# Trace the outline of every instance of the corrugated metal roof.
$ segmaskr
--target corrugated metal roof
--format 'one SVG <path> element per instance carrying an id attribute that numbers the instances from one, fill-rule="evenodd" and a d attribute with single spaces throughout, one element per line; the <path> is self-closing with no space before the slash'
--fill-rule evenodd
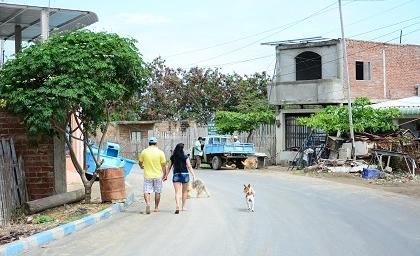
<path id="1" fill-rule="evenodd" d="M 420 96 L 414 96 L 410 97 L 396 100 L 392 100 L 370 105 L 374 108 L 381 109 L 392 108 L 396 108 L 400 110 L 402 114 L 407 115 L 420 115 Z"/>
<path id="2" fill-rule="evenodd" d="M 15 25 L 21 25 L 22 29 L 22 41 L 30 41 L 40 36 L 41 32 L 41 11 L 49 8 L 47 7 L 46 7 L 0 3 L 0 38 L 5 39 L 14 39 Z M 49 27 L 51 32 L 55 33 L 68 30 L 75 30 L 92 24 L 98 21 L 97 15 L 93 12 L 88 11 L 54 8 L 50 8 Z"/>
<path id="3" fill-rule="evenodd" d="M 318 37 L 314 37 L 295 39 L 285 40 L 281 41 L 277 41 L 262 43 L 262 45 L 280 46 L 283 45 L 293 45 L 311 43 L 325 42 L 330 41 L 335 39 L 324 38 L 319 36 Z"/>

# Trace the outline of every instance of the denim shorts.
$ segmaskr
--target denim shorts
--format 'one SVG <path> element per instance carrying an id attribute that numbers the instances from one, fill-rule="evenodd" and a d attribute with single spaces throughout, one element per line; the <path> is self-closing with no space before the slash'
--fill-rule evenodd
<path id="1" fill-rule="evenodd" d="M 173 182 L 188 183 L 190 179 L 189 177 L 189 173 L 175 173 L 173 176 Z"/>

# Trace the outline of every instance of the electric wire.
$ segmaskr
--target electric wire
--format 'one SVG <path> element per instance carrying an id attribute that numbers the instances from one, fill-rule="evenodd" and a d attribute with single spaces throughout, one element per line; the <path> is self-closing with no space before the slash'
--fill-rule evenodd
<path id="1" fill-rule="evenodd" d="M 219 43 L 205 47 L 194 49 L 189 50 L 165 56 L 162 57 L 166 59 L 176 56 L 193 53 L 207 50 L 230 44 L 247 39 L 274 31 L 284 28 L 291 25 L 295 24 L 297 21 L 294 21 L 287 23 L 270 29 L 253 34 L 242 37 L 235 39 Z M 316 13 L 332 6 L 336 4 L 336 1 L 334 1 L 329 5 L 327 6 L 313 14 L 309 15 L 316 15 L 314 16 L 321 14 L 321 13 L 316 14 Z M 279 32 L 274 32 L 277 33 L 282 31 L 277 31 Z"/>
<path id="2" fill-rule="evenodd" d="M 203 59 L 189 64 L 186 66 L 193 66 L 197 64 L 205 62 L 224 56 L 228 55 L 241 50 L 257 43 L 274 35 L 284 31 L 296 25 L 313 17 L 336 8 L 329 8 L 332 6 L 336 4 L 335 0 L 333 3 L 325 7 L 306 17 L 291 23 L 282 29 L 257 40 L 253 41 L 252 42 L 237 48 L 225 52 L 209 58 Z"/>
<path id="3" fill-rule="evenodd" d="M 240 60 L 217 64 L 210 65 L 204 66 L 209 68 L 212 67 L 218 67 L 230 65 L 243 63 L 270 57 L 271 55 L 262 55 L 264 56 L 259 56 L 247 59 Z M 350 38 L 361 35 L 367 34 L 387 28 L 420 18 L 420 16 L 417 16 L 412 18 L 385 26 L 380 27 L 375 29 L 364 32 L 358 34 L 352 35 L 348 38 Z M 376 37 L 368 40 L 368 41 L 372 41 L 391 34 L 402 29 L 404 29 L 415 25 L 420 24 L 420 22 L 416 22 L 416 23 L 411 24 L 398 29 Z M 308 59 L 304 61 L 302 63 L 312 61 L 315 59 Z M 285 54 L 292 57 L 296 57 L 287 54 Z M 328 55 L 331 55 L 327 53 L 324 57 Z"/>
<path id="4" fill-rule="evenodd" d="M 222 46 L 240 41 L 260 35 L 273 31 L 286 27 L 286 26 L 293 25 L 296 21 L 282 25 L 260 32 L 246 36 L 212 45 L 206 47 L 189 50 L 169 55 L 162 57 L 166 59 L 176 56 L 193 53 L 203 51 Z M 354 25 L 382 14 L 396 9 L 414 1 L 415 0 L 409 0 L 394 6 L 383 11 L 381 11 L 363 18 L 351 23 L 345 25 L 348 27 Z M 333 5 L 335 5 L 335 0 L 332 4 L 320 10 L 331 7 Z M 345 6 L 353 2 L 358 2 L 356 1 L 351 1 L 342 5 Z M 326 35 L 336 30 L 331 30 L 323 34 Z M 314 13 L 313 17 L 322 13 Z M 278 31 L 277 33 L 282 31 Z"/>

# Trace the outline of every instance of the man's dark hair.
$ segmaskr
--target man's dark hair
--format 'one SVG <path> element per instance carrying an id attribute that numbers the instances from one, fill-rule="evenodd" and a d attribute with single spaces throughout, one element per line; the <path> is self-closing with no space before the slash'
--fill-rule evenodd
<path id="1" fill-rule="evenodd" d="M 154 145 L 158 144 L 157 143 L 149 142 L 149 146 Z"/>

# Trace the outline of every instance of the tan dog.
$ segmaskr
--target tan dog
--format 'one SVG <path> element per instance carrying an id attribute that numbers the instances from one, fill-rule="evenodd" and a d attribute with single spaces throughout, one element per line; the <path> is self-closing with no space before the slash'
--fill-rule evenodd
<path id="1" fill-rule="evenodd" d="M 248 210 L 253 212 L 255 211 L 254 207 L 255 203 L 255 191 L 251 185 L 252 184 L 245 185 L 244 183 L 244 189 L 245 197 L 248 209 Z"/>
<path id="2" fill-rule="evenodd" d="M 206 197 L 210 197 L 210 195 L 208 192 L 204 182 L 200 179 L 196 179 L 195 181 L 191 182 L 189 182 L 187 192 L 188 190 L 188 193 L 187 198 L 191 198 L 191 191 L 194 190 L 196 191 L 196 195 L 197 199 L 203 192 L 208 196 Z"/>
<path id="3" fill-rule="evenodd" d="M 190 182 L 192 181 L 188 182 L 187 193 L 187 198 L 191 198 L 191 191 L 193 190 L 192 186 L 192 182 Z"/>
<path id="4" fill-rule="evenodd" d="M 257 159 L 253 158 L 249 158 L 245 159 L 242 163 L 246 169 L 256 169 L 258 164 Z"/>

